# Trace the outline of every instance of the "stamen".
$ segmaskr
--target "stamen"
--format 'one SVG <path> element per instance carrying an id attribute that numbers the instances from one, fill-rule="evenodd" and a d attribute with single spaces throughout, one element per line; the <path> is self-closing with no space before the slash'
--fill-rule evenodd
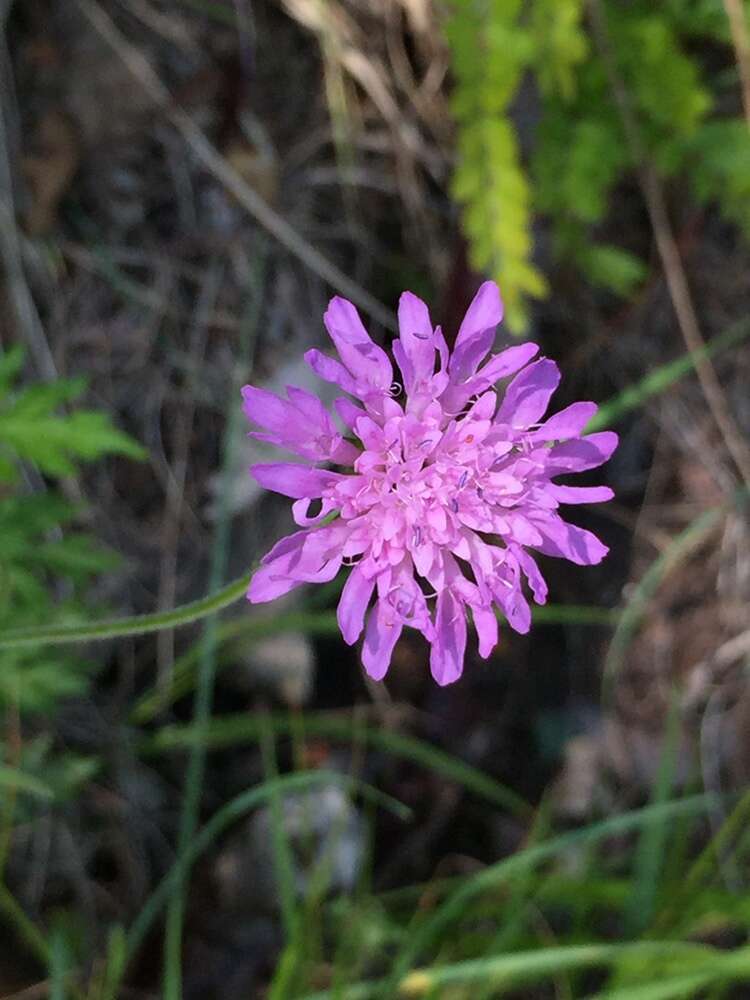
<path id="1" fill-rule="evenodd" d="M 464 487 L 468 478 L 468 470 L 464 470 L 458 482 L 458 488 L 461 489 Z"/>
<path id="2" fill-rule="evenodd" d="M 455 498 L 451 498 L 450 502 L 450 506 L 452 511 L 454 514 L 458 513 L 458 503 L 456 499 Z"/>

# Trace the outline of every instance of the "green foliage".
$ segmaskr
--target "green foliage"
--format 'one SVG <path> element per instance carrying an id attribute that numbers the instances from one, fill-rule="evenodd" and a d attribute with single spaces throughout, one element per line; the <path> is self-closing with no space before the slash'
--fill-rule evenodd
<path id="1" fill-rule="evenodd" d="M 703 203 L 716 202 L 727 219 L 739 223 L 746 235 L 750 237 L 750 151 L 750 130 L 744 120 L 719 120 L 708 123 L 684 145 L 686 160 L 691 166 L 689 177 L 695 196 Z"/>
<path id="2" fill-rule="evenodd" d="M 526 317 L 524 302 L 526 295 L 539 296 L 545 292 L 545 281 L 531 262 L 530 207 L 529 186 L 520 162 L 517 136 L 506 112 L 535 49 L 532 34 L 517 27 L 521 0 L 494 0 L 480 9 L 476 4 L 459 5 L 445 27 L 453 55 L 453 68 L 457 84 L 451 108 L 459 125 L 458 160 L 453 186 L 455 196 L 464 207 L 464 225 L 471 242 L 472 263 L 479 269 L 491 271 L 503 289 L 509 327 L 522 330 Z"/>
<path id="3" fill-rule="evenodd" d="M 114 453 L 140 459 L 144 451 L 126 435 L 115 428 L 104 414 L 84 409 L 62 414 L 59 407 L 78 398 L 85 387 L 79 378 L 20 387 L 18 381 L 23 363 L 23 352 L 18 347 L 0 357 L 0 600 L 0 630 L 43 622 L 74 623 L 87 617 L 86 592 L 94 576 L 115 566 L 113 554 L 99 547 L 89 535 L 73 527 L 80 512 L 62 495 L 52 479 L 76 473 L 78 463 Z M 91 668 L 77 655 L 33 648 L 20 651 L 6 650 L 0 660 L 0 705 L 18 704 L 24 712 L 47 712 L 62 698 L 85 693 Z M 34 490 L 24 483 L 24 472 L 34 471 Z"/>
<path id="4" fill-rule="evenodd" d="M 81 410 L 62 415 L 57 411 L 61 405 L 76 400 L 85 389 L 85 382 L 78 378 L 33 385 L 13 392 L 13 384 L 23 362 L 23 353 L 17 346 L 0 359 L 0 481 L 16 482 L 18 470 L 14 460 L 19 459 L 34 463 L 42 474 L 57 477 L 70 476 L 76 472 L 76 460 L 90 461 L 108 454 L 119 454 L 138 459 L 144 458 L 144 450 L 125 434 L 114 427 L 104 413 Z"/>
<path id="5" fill-rule="evenodd" d="M 597 229 L 612 216 L 617 188 L 632 177 L 634 163 L 612 92 L 611 70 L 614 66 L 636 115 L 641 144 L 663 180 L 683 174 L 698 203 L 716 202 L 725 216 L 750 234 L 750 137 L 744 120 L 714 113 L 714 107 L 723 107 L 721 73 L 708 82 L 696 41 L 722 45 L 736 91 L 736 76 L 726 16 L 721 0 L 666 0 L 661 4 L 638 0 L 626 4 L 600 0 L 606 19 L 609 51 L 605 53 L 587 30 L 583 0 L 534 0 L 525 6 L 513 0 L 452 1 L 446 27 L 454 74 L 453 111 L 458 129 L 458 158 L 454 178 L 454 194 L 463 207 L 463 223 L 474 266 L 495 276 L 506 299 L 510 329 L 524 329 L 528 298 L 544 295 L 545 281 L 532 262 L 532 212 L 541 213 L 552 232 L 552 249 L 559 260 L 574 263 L 591 282 L 624 297 L 645 278 L 645 266 L 624 248 L 597 243 Z M 540 110 L 529 111 L 529 98 L 517 101 L 524 79 L 535 84 Z M 530 117 L 540 119 L 524 158 L 519 153 L 519 136 L 527 134 Z"/>

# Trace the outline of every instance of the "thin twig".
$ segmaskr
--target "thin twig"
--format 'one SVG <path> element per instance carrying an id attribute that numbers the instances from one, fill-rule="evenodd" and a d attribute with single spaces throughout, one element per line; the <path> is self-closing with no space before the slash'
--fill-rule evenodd
<path id="1" fill-rule="evenodd" d="M 723 0 L 725 10 L 729 22 L 741 86 L 742 100 L 745 119 L 750 130 L 750 37 L 741 0 Z"/>
<path id="2" fill-rule="evenodd" d="M 202 369 L 207 333 L 211 323 L 213 309 L 219 292 L 222 268 L 210 267 L 200 292 L 191 334 L 188 357 L 189 363 L 186 389 L 181 395 L 181 408 L 176 420 L 173 457 L 170 465 L 161 532 L 162 554 L 157 605 L 158 611 L 165 611 L 174 606 L 177 589 L 177 562 L 183 505 L 195 411 L 194 380 Z M 160 685 L 166 689 L 171 683 L 174 660 L 174 629 L 164 629 L 157 635 L 157 673 Z"/>
<path id="3" fill-rule="evenodd" d="M 239 203 L 272 237 L 311 271 L 335 289 L 358 305 L 388 330 L 395 331 L 393 313 L 358 284 L 350 279 L 335 265 L 311 245 L 254 190 L 242 178 L 219 152 L 193 120 L 176 102 L 146 59 L 123 35 L 106 12 L 93 0 L 75 0 L 85 17 L 112 48 L 142 87 L 153 103 L 182 135 L 194 154 L 214 177 L 223 184 Z"/>
<path id="4" fill-rule="evenodd" d="M 599 0 L 589 0 L 592 28 L 609 77 L 614 98 L 619 110 L 627 142 L 636 168 L 671 300 L 684 341 L 689 351 L 704 351 L 706 344 L 700 328 L 686 275 L 669 218 L 663 191 L 643 145 L 637 120 L 627 88 L 618 70 L 610 40 L 604 11 Z M 750 449 L 736 424 L 712 363 L 704 354 L 696 355 L 696 372 L 708 406 L 730 454 L 745 484 L 750 487 Z"/>
<path id="5" fill-rule="evenodd" d="M 58 374 L 40 317 L 27 283 L 22 261 L 22 249 L 16 222 L 16 209 L 14 201 L 14 181 L 11 162 L 8 121 L 9 110 L 7 93 L 4 100 L 0 101 L 0 252 L 2 257 L 10 303 L 14 314 L 18 333 L 28 344 L 34 363 L 42 377 L 49 382 L 56 379 Z M 0 41 L 0 81 L 5 77 L 6 59 L 4 41 Z"/>

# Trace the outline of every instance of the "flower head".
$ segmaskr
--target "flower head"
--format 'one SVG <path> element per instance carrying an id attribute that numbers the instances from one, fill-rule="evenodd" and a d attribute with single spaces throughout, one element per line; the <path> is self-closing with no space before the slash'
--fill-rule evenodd
<path id="1" fill-rule="evenodd" d="M 537 356 L 538 346 L 524 342 L 487 357 L 503 314 L 497 285 L 486 281 L 469 307 L 451 353 L 439 328 L 433 327 L 426 305 L 409 291 L 402 294 L 398 314 L 400 335 L 392 347 L 404 385 L 397 383 L 388 354 L 371 340 L 351 302 L 334 297 L 325 315 L 325 324 L 341 360 L 311 349 L 304 357 L 314 372 L 349 395 L 334 400 L 339 425 L 315 396 L 299 388 L 287 387 L 287 400 L 248 385 L 243 391 L 245 413 L 262 431 L 253 435 L 301 456 L 308 464 L 282 462 L 254 466 L 251 471 L 261 485 L 293 499 L 293 518 L 302 529 L 275 544 L 252 579 L 247 597 L 254 602 L 267 602 L 304 583 L 331 581 L 343 566 L 351 567 L 338 604 L 338 620 L 344 640 L 353 645 L 364 631 L 362 659 L 369 676 L 379 680 L 386 674 L 394 647 L 404 627 L 419 629 L 431 645 L 430 667 L 437 684 L 450 684 L 461 675 L 467 638 L 467 612 L 471 613 L 483 658 L 488 656 L 498 641 L 497 606 L 517 632 L 527 633 L 532 619 L 525 586 L 539 605 L 546 601 L 547 585 L 529 549 L 584 565 L 599 563 L 608 550 L 594 534 L 561 519 L 559 505 L 599 502 L 612 498 L 609 487 L 576 487 L 554 483 L 556 477 L 597 467 L 608 459 L 618 443 L 614 432 L 583 433 L 597 406 L 578 401 L 545 420 L 548 403 L 561 378 L 555 362 Z M 510 378 L 503 395 L 496 390 L 498 381 Z"/>

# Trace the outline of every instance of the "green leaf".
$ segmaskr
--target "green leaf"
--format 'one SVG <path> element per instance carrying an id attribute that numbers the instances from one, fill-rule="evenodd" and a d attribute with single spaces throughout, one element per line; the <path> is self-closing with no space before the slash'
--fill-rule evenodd
<path id="1" fill-rule="evenodd" d="M 23 365 L 24 357 L 24 352 L 21 346 L 17 345 L 12 347 L 5 353 L 0 355 L 0 399 L 9 391 L 12 385 L 19 374 Z"/>
<path id="2" fill-rule="evenodd" d="M 53 795 L 52 789 L 42 781 L 13 767 L 0 765 L 0 788 L 6 792 L 11 790 L 28 794 L 37 798 L 46 799 L 51 799 Z"/>
<path id="3" fill-rule="evenodd" d="M 750 130 L 745 119 L 729 119 L 706 123 L 695 136 L 685 143 L 684 150 L 690 167 L 689 178 L 696 197 L 703 203 L 716 202 L 726 218 L 739 224 L 750 238 Z"/>
<path id="4" fill-rule="evenodd" d="M 579 249 L 577 257 L 585 274 L 595 284 L 606 288 L 623 297 L 627 296 L 644 281 L 647 273 L 646 267 L 640 259 L 627 251 L 613 245 L 597 244 L 590 244 Z"/>

